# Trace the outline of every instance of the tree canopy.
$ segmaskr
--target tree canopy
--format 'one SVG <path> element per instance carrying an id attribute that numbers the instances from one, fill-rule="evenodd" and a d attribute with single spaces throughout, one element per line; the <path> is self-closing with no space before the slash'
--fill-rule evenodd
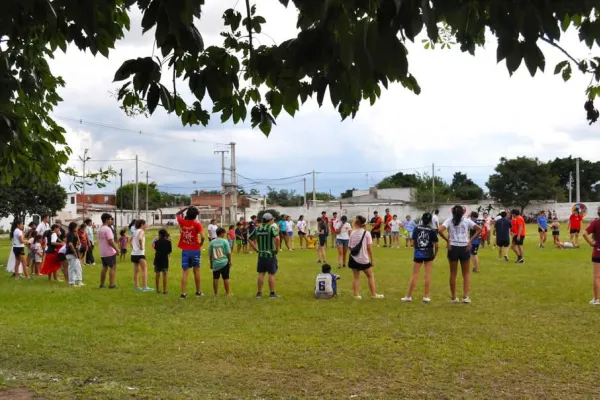
<path id="1" fill-rule="evenodd" d="M 558 178 L 552 174 L 549 164 L 540 162 L 537 158 L 519 157 L 515 159 L 510 159 L 502 158 L 495 169 L 496 173 L 490 176 L 487 185 L 491 197 L 506 206 L 517 206 L 522 210 L 533 201 L 555 200 L 557 195 L 560 191 L 558 184 Z"/>
<path id="2" fill-rule="evenodd" d="M 376 186 L 378 189 L 397 188 L 416 188 L 420 183 L 420 179 L 418 175 L 412 174 L 406 174 L 399 172 L 395 174 L 385 178 L 380 181 Z"/>
<path id="3" fill-rule="evenodd" d="M 0 153 L 1 178 L 7 182 L 24 173 L 33 171 L 49 182 L 55 182 L 71 151 L 65 142 L 64 131 L 49 114 L 61 100 L 58 92 L 65 82 L 50 70 L 47 59 L 59 50 L 66 52 L 69 45 L 106 57 L 129 28 L 131 7 L 138 7 L 143 14 L 141 25 L 144 33 L 154 29 L 155 51 L 145 57 L 125 61 L 115 73 L 114 80 L 123 84 L 116 97 L 126 111 L 142 108 L 152 115 L 160 105 L 169 113 L 175 113 L 184 125 L 208 124 L 211 112 L 220 114 L 220 121 L 248 121 L 268 136 L 282 110 L 293 116 L 311 96 L 321 105 L 328 99 L 343 119 L 355 116 L 363 99 L 373 104 L 381 95 L 381 88 L 396 82 L 418 95 L 422 89 L 409 68 L 406 44 L 423 32 L 427 39 L 426 47 L 445 47 L 454 43 L 463 51 L 475 55 L 477 47 L 486 45 L 486 33 L 490 31 L 498 45 L 497 61 L 504 61 L 511 75 L 524 63 L 531 76 L 546 69 L 546 62 L 542 49 L 555 47 L 564 52 L 565 58 L 553 71 L 568 81 L 574 69 L 591 75 L 585 107 L 590 124 L 599 118 L 592 102 L 600 92 L 600 57 L 578 58 L 559 45 L 562 35 L 571 25 L 579 34 L 579 40 L 591 48 L 600 42 L 600 1 L 587 1 L 409 0 L 279 0 L 283 7 L 294 6 L 298 11 L 297 36 L 278 44 L 258 45 L 254 39 L 261 34 L 265 23 L 259 9 L 248 0 L 239 3 L 241 11 L 224 7 L 222 16 L 229 31 L 222 33 L 223 45 L 206 47 L 198 28 L 205 0 L 101 0 L 76 2 L 68 0 L 4 0 L 0 19 L 0 139 L 5 145 Z M 163 77 L 168 77 L 172 85 L 163 85 Z M 191 100 L 183 94 L 184 89 L 194 96 Z M 184 81 L 185 88 L 176 85 Z"/>
<path id="4" fill-rule="evenodd" d="M 24 179 L 18 178 L 10 185 L 0 184 L 0 218 L 5 218 L 12 215 L 15 218 L 23 221 L 27 215 L 39 214 L 40 215 L 46 214 L 52 216 L 65 207 L 67 200 L 67 194 L 64 188 L 60 185 L 41 182 L 33 185 L 30 179 Z"/>
<path id="5" fill-rule="evenodd" d="M 158 208 L 171 207 L 177 207 L 191 204 L 191 200 L 189 195 L 175 194 L 163 192 L 159 191 L 156 182 L 151 182 L 148 186 L 148 205 L 149 209 L 154 210 Z M 117 207 L 132 210 L 134 207 L 134 200 L 135 184 L 129 183 L 117 189 L 116 196 L 116 201 Z M 139 198 L 139 205 L 140 209 L 145 209 L 146 201 L 146 183 L 139 182 L 138 186 Z"/>
<path id="6" fill-rule="evenodd" d="M 587 202 L 590 201 L 600 201 L 600 162 L 594 162 L 586 160 L 580 160 L 580 189 L 581 201 Z M 566 158 L 557 158 L 549 162 L 551 172 L 558 178 L 558 182 L 560 189 L 561 199 L 568 199 L 568 188 L 571 174 L 573 181 L 573 197 L 575 193 L 576 159 L 570 157 Z"/>
<path id="7" fill-rule="evenodd" d="M 450 185 L 450 189 L 454 195 L 457 200 L 468 201 L 476 201 L 483 200 L 485 196 L 483 189 L 474 182 L 463 173 L 459 171 L 459 172 L 454 173 L 453 179 Z"/>

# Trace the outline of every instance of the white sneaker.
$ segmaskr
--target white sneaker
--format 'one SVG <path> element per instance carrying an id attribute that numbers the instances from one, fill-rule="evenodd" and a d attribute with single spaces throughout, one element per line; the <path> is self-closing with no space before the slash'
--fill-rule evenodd
<path id="1" fill-rule="evenodd" d="M 353 296 L 355 300 L 362 300 L 362 296 L 358 295 L 354 296 Z"/>
<path id="2" fill-rule="evenodd" d="M 82 282 L 78 282 L 80 283 L 76 284 L 76 286 L 81 287 L 85 286 L 86 285 Z"/>
<path id="3" fill-rule="evenodd" d="M 405 297 L 404 297 L 400 300 L 403 302 L 412 302 L 412 297 L 407 296 Z"/>
<path id="4" fill-rule="evenodd" d="M 430 303 L 431 301 L 432 300 L 428 297 L 423 297 L 422 301 L 425 303 Z"/>
<path id="5" fill-rule="evenodd" d="M 465 297 L 463 297 L 462 302 L 466 304 L 467 304 L 471 303 L 471 299 L 467 296 Z"/>
<path id="6" fill-rule="evenodd" d="M 371 297 L 374 299 L 383 299 L 385 297 L 384 294 L 375 294 L 375 295 Z"/>
<path id="7" fill-rule="evenodd" d="M 588 303 L 591 305 L 600 305 L 600 300 L 598 299 L 593 299 Z"/>
<path id="8" fill-rule="evenodd" d="M 456 297 L 455 297 L 451 299 L 451 303 L 458 303 L 461 301 Z"/>

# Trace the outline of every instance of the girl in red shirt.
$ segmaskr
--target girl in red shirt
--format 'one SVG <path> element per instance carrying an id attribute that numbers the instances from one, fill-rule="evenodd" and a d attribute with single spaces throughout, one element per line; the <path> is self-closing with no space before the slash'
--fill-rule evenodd
<path id="1" fill-rule="evenodd" d="M 578 210 L 574 210 L 569 219 L 569 226 L 571 242 L 577 247 L 579 247 L 578 239 L 581 228 L 583 217 Z"/>

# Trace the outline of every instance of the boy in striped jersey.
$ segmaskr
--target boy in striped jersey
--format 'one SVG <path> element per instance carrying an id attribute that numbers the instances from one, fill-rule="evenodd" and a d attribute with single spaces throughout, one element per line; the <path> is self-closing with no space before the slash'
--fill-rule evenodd
<path id="1" fill-rule="evenodd" d="M 269 213 L 263 214 L 263 223 L 256 231 L 256 244 L 251 241 L 250 244 L 254 250 L 258 253 L 257 269 L 258 277 L 257 283 L 258 289 L 256 296 L 258 299 L 262 298 L 262 291 L 265 274 L 268 274 L 268 279 L 271 298 L 277 298 L 281 297 L 275 291 L 275 277 L 278 267 L 276 255 L 280 245 L 279 229 L 276 223 L 275 225 L 273 216 Z"/>

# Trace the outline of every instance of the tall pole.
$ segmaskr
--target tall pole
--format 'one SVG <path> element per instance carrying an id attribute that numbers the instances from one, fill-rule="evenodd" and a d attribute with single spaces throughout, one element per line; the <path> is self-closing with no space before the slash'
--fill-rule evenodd
<path id="1" fill-rule="evenodd" d="M 86 182 L 86 163 L 90 158 L 91 157 L 87 157 L 88 151 L 88 149 L 84 149 L 84 153 L 83 157 L 79 157 L 82 162 L 83 166 L 82 177 L 82 195 L 83 199 L 82 204 L 82 210 L 83 218 L 85 221 L 86 205 L 86 192 L 85 194 L 87 180 Z"/>
<path id="2" fill-rule="evenodd" d="M 312 172 L 312 178 L 313 194 L 312 192 L 313 208 L 316 202 L 316 175 L 314 169 Z"/>
<path id="3" fill-rule="evenodd" d="M 435 206 L 435 166 L 436 165 L 432 164 L 432 205 Z"/>
<path id="4" fill-rule="evenodd" d="M 236 144 L 235 142 L 230 142 L 231 150 L 231 160 L 230 164 L 231 184 L 232 193 L 231 200 L 231 222 L 235 222 L 237 219 L 237 207 L 238 203 L 237 194 L 238 194 L 237 187 L 236 164 L 236 152 L 235 148 Z"/>
<path id="5" fill-rule="evenodd" d="M 120 203 L 121 219 L 122 224 L 123 222 L 123 178 L 123 171 L 121 168 L 120 173 Z M 119 225 L 117 222 L 115 231 L 117 231 L 118 225 Z"/>
<path id="6" fill-rule="evenodd" d="M 146 213 L 145 218 L 147 223 L 149 223 L 148 220 L 148 188 L 149 182 L 148 171 L 146 171 Z"/>
<path id="7" fill-rule="evenodd" d="M 576 160 L 576 200 L 578 204 L 581 201 L 580 196 L 580 160 L 578 157 Z"/>
<path id="8" fill-rule="evenodd" d="M 572 196 L 573 180 L 572 171 L 570 171 L 569 174 L 569 203 L 572 203 Z"/>
<path id="9" fill-rule="evenodd" d="M 138 155 L 136 154 L 135 160 L 136 164 L 136 168 L 135 175 L 136 175 L 135 182 L 135 210 L 137 217 L 138 221 L 140 219 L 139 204 L 139 180 L 138 159 Z"/>
<path id="10" fill-rule="evenodd" d="M 307 208 L 307 197 L 306 182 L 306 178 L 303 178 L 304 186 L 304 207 Z"/>
<path id="11" fill-rule="evenodd" d="M 217 150 L 214 154 L 220 153 L 221 155 L 222 171 L 221 178 L 222 188 L 221 211 L 221 219 L 220 221 L 221 227 L 224 223 L 224 219 L 226 204 L 226 195 L 225 172 L 226 171 L 225 164 L 225 153 L 229 152 L 225 150 Z"/>

